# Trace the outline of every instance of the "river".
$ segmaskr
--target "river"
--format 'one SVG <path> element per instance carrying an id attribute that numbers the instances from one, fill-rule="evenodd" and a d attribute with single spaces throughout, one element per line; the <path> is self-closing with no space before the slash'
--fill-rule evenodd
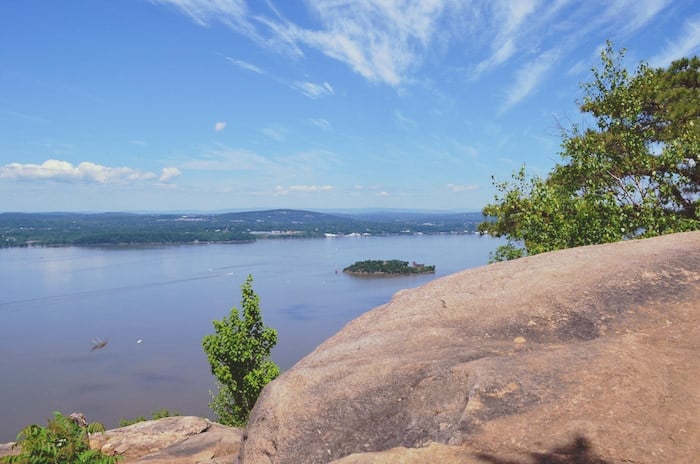
<path id="1" fill-rule="evenodd" d="M 279 341 L 271 357 L 283 369 L 287 369 L 359 314 L 388 301 L 399 289 L 416 287 L 432 279 L 487 263 L 489 254 L 501 241 L 473 235 L 439 235 L 435 236 L 343 237 L 321 239 L 261 240 L 248 244 L 219 244 L 151 247 L 0 249 L 0 357 L 2 377 L 0 384 L 0 442 L 12 441 L 20 429 L 33 422 L 44 426 L 54 410 L 85 413 L 89 421 L 99 421 L 109 428 L 117 426 L 120 419 L 148 415 L 156 409 L 164 408 L 215 419 L 207 406 L 215 383 L 200 343 L 203 336 L 213 332 L 211 321 L 227 315 L 232 306 L 240 307 L 240 287 L 249 273 L 254 277 L 253 288 L 260 297 L 265 325 L 278 329 Z M 398 259 L 436 265 L 436 274 L 385 278 L 360 278 L 342 274 L 342 268 L 365 259 Z M 97 336 L 108 343 L 102 349 L 91 351 L 91 340 Z"/>

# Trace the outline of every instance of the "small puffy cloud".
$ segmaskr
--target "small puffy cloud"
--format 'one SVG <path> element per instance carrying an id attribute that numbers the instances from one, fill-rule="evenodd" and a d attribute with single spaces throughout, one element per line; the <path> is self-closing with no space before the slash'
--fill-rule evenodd
<path id="1" fill-rule="evenodd" d="M 224 121 L 220 122 L 216 122 L 214 126 L 214 130 L 217 132 L 219 132 L 225 129 L 227 125 L 228 124 Z"/>
<path id="2" fill-rule="evenodd" d="M 376 196 L 381 197 L 387 197 L 391 195 L 386 191 L 380 191 L 376 193 Z"/>
<path id="3" fill-rule="evenodd" d="M 280 195 L 286 195 L 290 193 L 314 193 L 331 191 L 335 188 L 330 185 L 293 185 L 285 187 L 278 184 L 275 189 L 275 194 Z"/>
<path id="4" fill-rule="evenodd" d="M 290 84 L 291 87 L 296 89 L 300 91 L 305 96 L 312 99 L 316 99 L 334 94 L 334 89 L 327 81 L 322 84 L 318 84 L 306 81 L 295 81 Z"/>
<path id="5" fill-rule="evenodd" d="M 59 160 L 49 159 L 40 164 L 33 164 L 11 163 L 0 167 L 0 179 L 29 180 L 48 180 L 72 183 L 82 182 L 89 183 L 123 183 L 137 181 L 153 180 L 157 178 L 156 174 L 127 167 L 108 167 L 89 162 L 83 162 L 75 166 L 69 162 Z"/>
<path id="6" fill-rule="evenodd" d="M 180 170 L 178 168 L 174 167 L 165 167 L 167 168 L 163 168 L 161 175 L 159 179 L 160 182 L 167 182 L 174 178 L 179 176 L 182 174 Z"/>
<path id="7" fill-rule="evenodd" d="M 456 193 L 468 191 L 473 191 L 479 189 L 478 185 L 471 184 L 463 185 L 451 184 L 447 184 L 447 189 L 452 192 Z"/>

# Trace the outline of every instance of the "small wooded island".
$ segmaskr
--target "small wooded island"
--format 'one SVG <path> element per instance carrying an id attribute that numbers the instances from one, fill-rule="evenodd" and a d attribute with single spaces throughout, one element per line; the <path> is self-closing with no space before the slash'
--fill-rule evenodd
<path id="1" fill-rule="evenodd" d="M 350 266 L 346 267 L 343 272 L 355 275 L 366 276 L 395 276 L 415 274 L 420 274 L 435 273 L 435 266 L 420 264 L 413 261 L 411 265 L 407 261 L 395 260 L 371 260 L 359 261 Z"/>

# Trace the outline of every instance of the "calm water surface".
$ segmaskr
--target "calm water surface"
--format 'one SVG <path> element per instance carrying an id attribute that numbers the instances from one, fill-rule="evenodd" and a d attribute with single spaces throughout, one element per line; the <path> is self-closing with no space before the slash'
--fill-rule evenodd
<path id="1" fill-rule="evenodd" d="M 285 370 L 358 315 L 389 300 L 400 289 L 418 286 L 432 279 L 486 263 L 490 252 L 501 242 L 472 235 L 449 236 L 378 237 L 293 240 L 263 240 L 250 244 L 179 246 L 143 248 L 37 248 L 0 250 L 0 425 L 0 442 L 12 441 L 19 430 L 30 423 L 45 425 L 53 410 L 85 412 L 90 421 L 102 421 L 108 428 L 115 427 L 120 419 L 146 415 L 159 408 L 177 409 L 185 414 L 214 418 L 207 407 L 214 384 L 201 344 L 202 336 L 213 332 L 211 321 L 226 316 L 232 306 L 240 307 L 240 287 L 249 273 L 254 276 L 254 288 L 260 297 L 265 324 L 278 329 L 279 341 L 272 358 Z M 344 275 L 341 268 L 364 259 L 399 259 L 437 265 L 436 275 L 370 279 Z M 94 336 L 109 341 L 104 349 L 92 352 L 90 341 Z"/>

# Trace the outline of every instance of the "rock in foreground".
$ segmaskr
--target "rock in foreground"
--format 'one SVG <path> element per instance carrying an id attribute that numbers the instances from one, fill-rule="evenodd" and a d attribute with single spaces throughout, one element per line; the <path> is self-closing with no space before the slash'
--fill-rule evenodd
<path id="1" fill-rule="evenodd" d="M 152 421 L 140 422 L 129 426 L 91 435 L 90 445 L 94 449 L 101 449 L 105 454 L 122 456 L 121 464 L 190 464 L 194 463 L 207 464 L 230 463 L 235 461 L 239 452 L 242 433 L 241 429 L 224 426 L 201 418 L 188 416 L 175 416 Z"/>
<path id="2" fill-rule="evenodd" d="M 241 451 L 243 463 L 416 463 L 439 462 L 470 463 L 545 463 L 697 462 L 700 446 L 700 231 L 635 241 L 565 250 L 461 272 L 397 294 L 390 302 L 359 317 L 268 386 L 254 408 Z"/>

